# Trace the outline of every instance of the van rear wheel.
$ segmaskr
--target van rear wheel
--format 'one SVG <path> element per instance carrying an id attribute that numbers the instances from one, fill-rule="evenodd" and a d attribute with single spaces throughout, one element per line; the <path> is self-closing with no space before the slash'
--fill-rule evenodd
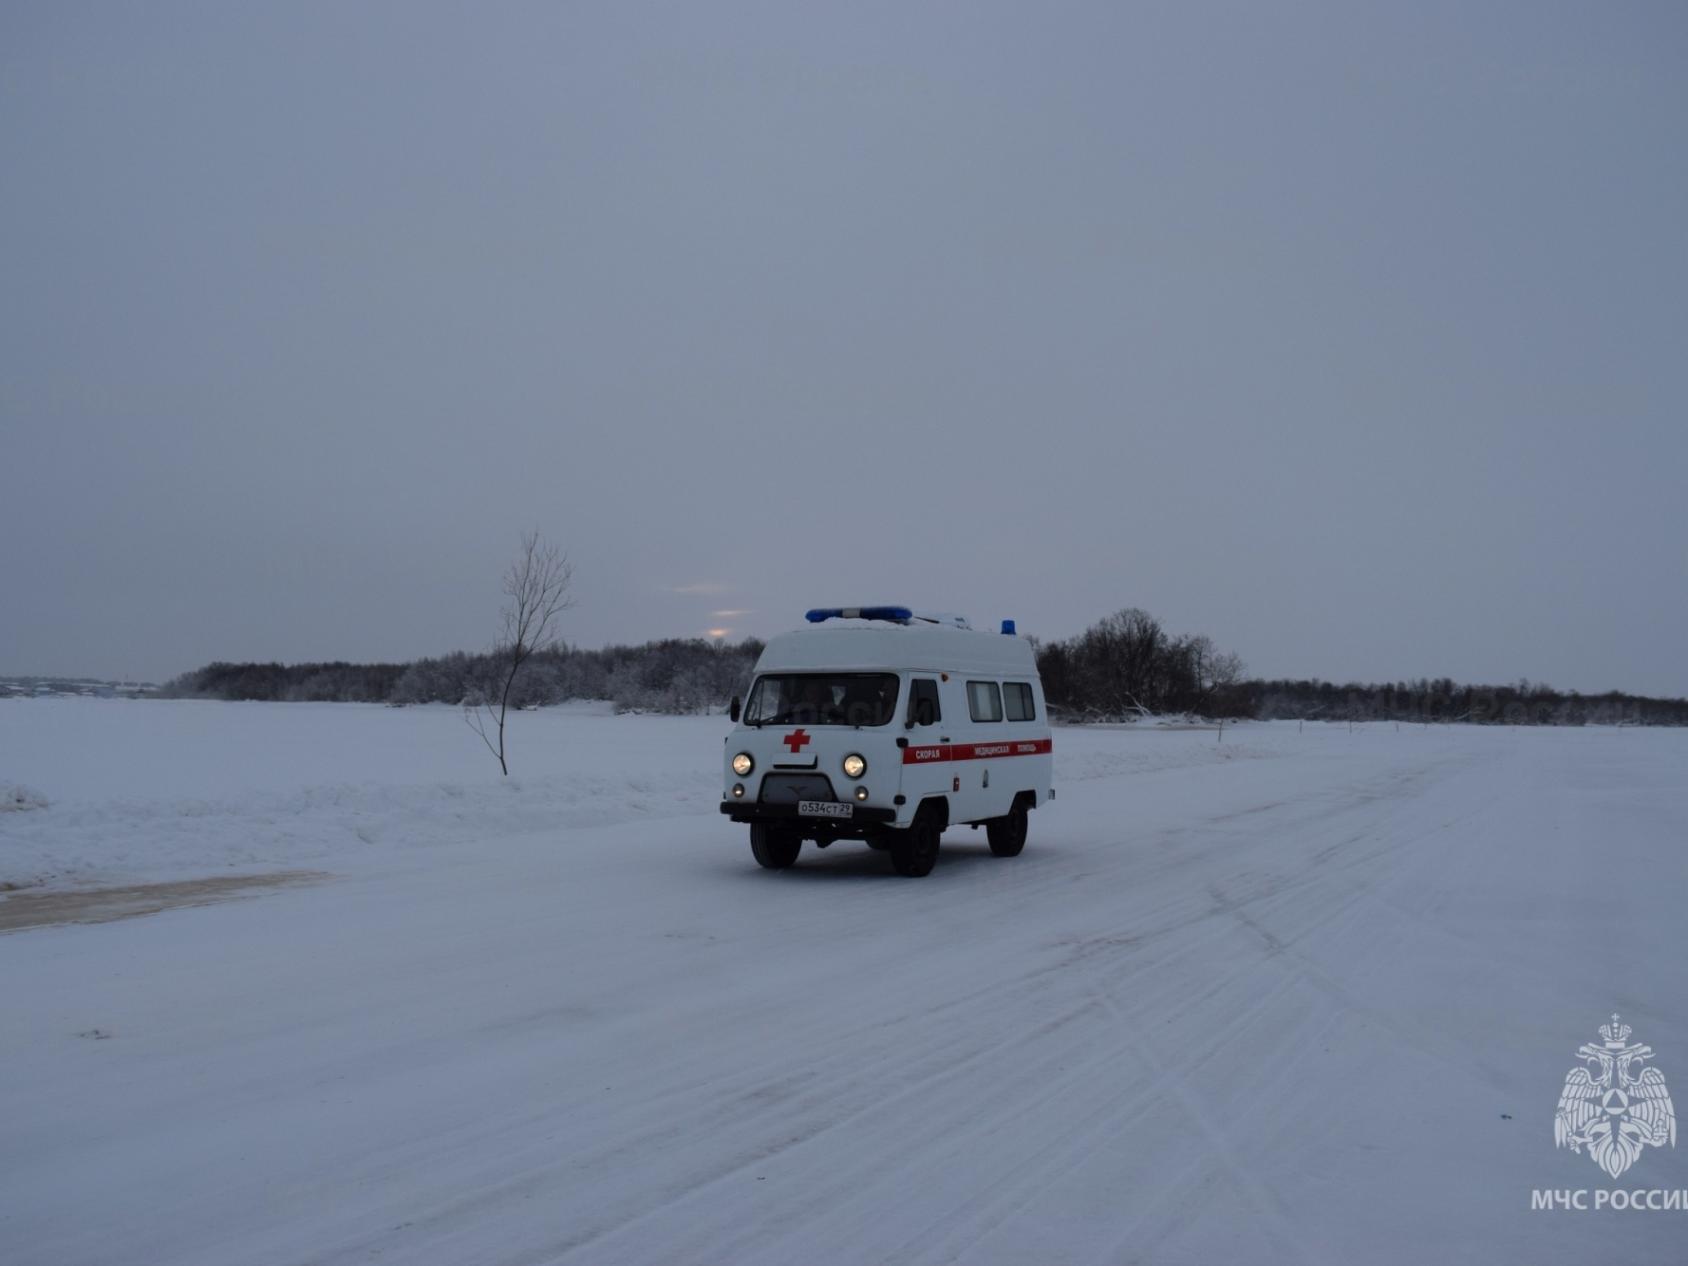
<path id="1" fill-rule="evenodd" d="M 760 866 L 767 869 L 785 869 L 791 867 L 798 858 L 802 842 L 801 837 L 791 829 L 778 827 L 765 823 L 753 823 L 750 828 L 750 839 L 753 855 Z"/>
<path id="2" fill-rule="evenodd" d="M 1020 854 L 1025 844 L 1028 832 L 1028 813 L 1024 800 L 1017 800 L 1007 815 L 986 821 L 987 837 L 990 850 L 995 857 L 1014 857 Z"/>
<path id="3" fill-rule="evenodd" d="M 907 877 L 923 877 L 929 874 L 935 866 L 939 847 L 940 829 L 934 816 L 928 812 L 919 812 L 909 828 L 890 833 L 889 852 L 894 869 L 901 875 Z"/>

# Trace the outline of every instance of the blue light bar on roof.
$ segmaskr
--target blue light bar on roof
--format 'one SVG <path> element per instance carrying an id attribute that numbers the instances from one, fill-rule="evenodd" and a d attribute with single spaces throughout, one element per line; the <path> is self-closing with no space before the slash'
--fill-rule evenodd
<path id="1" fill-rule="evenodd" d="M 818 608 L 807 611 L 805 618 L 809 623 L 820 623 L 833 618 L 843 618 L 877 620 L 907 624 L 914 616 L 910 608 L 891 606 L 875 606 L 856 608 Z"/>

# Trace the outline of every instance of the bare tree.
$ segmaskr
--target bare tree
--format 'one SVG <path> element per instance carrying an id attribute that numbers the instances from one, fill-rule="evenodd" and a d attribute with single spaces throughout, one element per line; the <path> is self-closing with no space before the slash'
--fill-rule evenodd
<path id="1" fill-rule="evenodd" d="M 464 721 L 481 737 L 507 777 L 506 720 L 512 689 L 519 674 L 535 651 L 555 641 L 552 628 L 558 616 L 574 604 L 571 596 L 572 566 L 565 552 L 547 541 L 536 530 L 523 534 L 521 554 L 504 575 L 503 590 L 508 600 L 502 611 L 502 635 L 492 654 L 497 670 L 496 699 L 478 690 L 463 701 Z"/>

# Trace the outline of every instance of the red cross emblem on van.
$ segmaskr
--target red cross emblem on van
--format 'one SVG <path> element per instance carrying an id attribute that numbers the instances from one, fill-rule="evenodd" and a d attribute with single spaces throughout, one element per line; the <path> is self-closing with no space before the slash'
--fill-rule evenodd
<path id="1" fill-rule="evenodd" d="M 802 748 L 811 741 L 811 737 L 800 727 L 787 736 L 782 740 L 794 755 L 800 754 Z"/>

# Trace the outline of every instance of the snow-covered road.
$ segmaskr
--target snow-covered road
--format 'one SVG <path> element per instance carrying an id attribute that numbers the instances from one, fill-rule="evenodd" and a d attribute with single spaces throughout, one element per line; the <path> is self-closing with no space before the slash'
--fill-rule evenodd
<path id="1" fill-rule="evenodd" d="M 792 872 L 762 873 L 701 782 L 665 815 L 609 812 L 565 829 L 518 828 L 384 851 L 321 885 L 117 923 L 0 935 L 7 1004 L 0 1025 L 0 1237 L 8 1263 L 505 1263 L 1678 1262 L 1688 1258 L 1688 1212 L 1531 1212 L 1532 1188 L 1688 1188 L 1688 1147 L 1649 1149 L 1618 1184 L 1553 1142 L 1553 1109 L 1576 1050 L 1615 1009 L 1650 1045 L 1688 1112 L 1688 734 L 1626 730 L 1544 731 L 1247 725 L 1218 747 L 1211 732 L 1058 731 L 1057 804 L 1036 814 L 1024 856 L 993 860 L 979 834 L 952 830 L 930 880 L 903 881 L 860 845 L 806 852 Z M 581 716 L 575 726 L 643 727 L 655 746 L 714 770 L 720 727 L 711 722 Z M 37 817 L 25 842 L 38 858 L 52 839 Z"/>

